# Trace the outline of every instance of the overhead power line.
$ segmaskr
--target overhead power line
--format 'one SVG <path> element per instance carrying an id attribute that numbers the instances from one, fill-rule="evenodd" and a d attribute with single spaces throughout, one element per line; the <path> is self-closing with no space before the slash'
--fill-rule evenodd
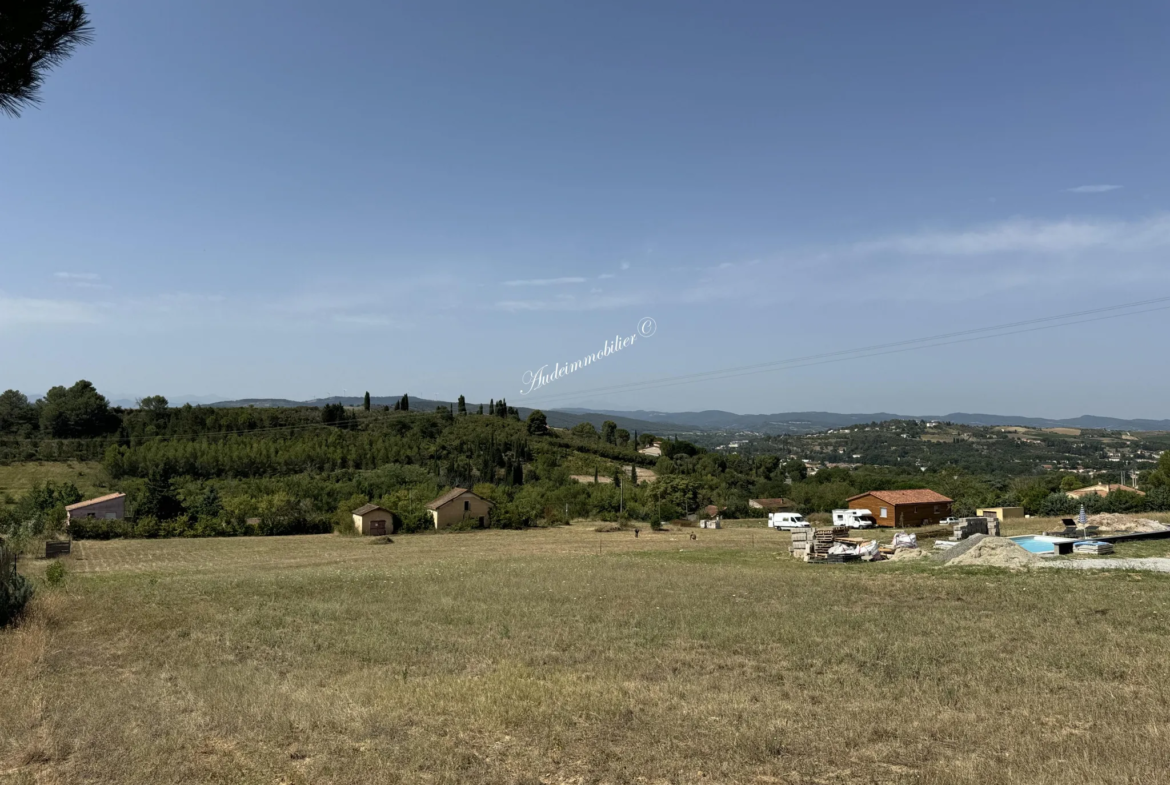
<path id="1" fill-rule="evenodd" d="M 537 392 L 525 400 L 544 402 L 576 398 L 586 395 L 607 394 L 645 390 L 780 371 L 957 344 L 1131 316 L 1170 309 L 1170 296 L 1128 303 L 922 337 L 748 365 L 571 391 L 545 393 Z"/>

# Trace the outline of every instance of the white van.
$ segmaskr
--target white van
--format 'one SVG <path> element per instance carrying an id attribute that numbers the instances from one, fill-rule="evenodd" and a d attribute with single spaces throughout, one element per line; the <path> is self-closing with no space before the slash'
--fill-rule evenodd
<path id="1" fill-rule="evenodd" d="M 768 514 L 768 527 L 776 529 L 788 529 L 805 528 L 809 527 L 809 523 L 805 520 L 801 514 L 792 512 L 774 512 Z"/>
<path id="2" fill-rule="evenodd" d="M 866 509 L 837 509 L 832 511 L 833 523 L 834 526 L 845 526 L 851 528 L 870 528 L 876 526 L 876 520 L 870 510 Z"/>

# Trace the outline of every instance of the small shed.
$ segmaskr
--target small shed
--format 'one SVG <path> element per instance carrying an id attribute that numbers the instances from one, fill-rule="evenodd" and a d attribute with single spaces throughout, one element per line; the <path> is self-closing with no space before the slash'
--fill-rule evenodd
<path id="1" fill-rule="evenodd" d="M 980 508 L 976 510 L 976 516 L 987 517 L 993 515 L 1001 521 L 1013 518 L 1025 518 L 1024 507 L 1008 507 L 1002 507 Z"/>
<path id="2" fill-rule="evenodd" d="M 397 516 L 390 510 L 375 504 L 366 504 L 353 511 L 354 530 L 360 535 L 381 536 L 393 533 L 397 527 Z"/>

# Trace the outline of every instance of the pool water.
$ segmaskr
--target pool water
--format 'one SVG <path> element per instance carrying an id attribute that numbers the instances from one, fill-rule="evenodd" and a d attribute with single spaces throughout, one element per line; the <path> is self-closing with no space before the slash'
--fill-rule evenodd
<path id="1" fill-rule="evenodd" d="M 1051 553 L 1055 551 L 1053 543 L 1050 539 L 1035 535 L 1012 536 L 1008 538 L 1029 552 L 1038 554 L 1045 553 Z"/>

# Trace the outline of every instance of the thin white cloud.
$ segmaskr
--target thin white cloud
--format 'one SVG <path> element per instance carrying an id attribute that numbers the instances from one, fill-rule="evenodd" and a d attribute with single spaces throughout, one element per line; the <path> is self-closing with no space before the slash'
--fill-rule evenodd
<path id="1" fill-rule="evenodd" d="M 100 275 L 93 273 L 83 273 L 57 272 L 53 276 L 58 279 L 74 281 L 95 281 L 100 280 Z"/>
<path id="2" fill-rule="evenodd" d="M 562 277 L 558 278 L 534 279 L 520 279 L 503 282 L 505 286 L 544 286 L 555 285 L 576 284 L 585 283 L 586 279 L 582 277 Z"/>
<path id="3" fill-rule="evenodd" d="M 1066 189 L 1070 193 L 1088 194 L 1093 193 L 1102 193 L 1120 189 L 1124 186 L 1107 184 L 1099 184 L 1097 185 L 1084 185 Z"/>
<path id="4" fill-rule="evenodd" d="M 101 321 L 101 314 L 95 304 L 63 300 L 55 300 L 21 297 L 10 297 L 0 294 L 0 328 L 12 326 L 37 325 L 58 325 L 91 324 Z"/>
<path id="5" fill-rule="evenodd" d="M 332 318 L 336 323 L 364 326 L 382 327 L 394 325 L 396 323 L 388 317 L 376 315 L 337 315 Z"/>
<path id="6" fill-rule="evenodd" d="M 609 295 L 605 296 L 594 296 L 584 299 L 560 297 L 551 299 L 523 300 L 511 300 L 496 302 L 496 309 L 512 312 L 555 311 L 577 311 L 610 310 L 639 304 L 644 302 L 643 298 L 633 295 Z"/>
<path id="7" fill-rule="evenodd" d="M 599 279 L 611 279 L 616 277 L 616 274 L 612 273 L 603 273 L 598 276 Z"/>
<path id="8" fill-rule="evenodd" d="M 622 270 L 628 270 L 630 267 L 630 263 L 628 262 L 622 262 L 620 266 Z"/>
<path id="9" fill-rule="evenodd" d="M 1098 249 L 1137 251 L 1170 246 L 1170 215 L 1161 215 L 1134 222 L 1081 220 L 1043 221 L 1016 219 L 962 231 L 929 231 L 858 243 L 852 246 L 852 252 L 863 255 L 886 253 L 940 256 L 974 256 L 1007 253 L 1057 254 Z"/>

